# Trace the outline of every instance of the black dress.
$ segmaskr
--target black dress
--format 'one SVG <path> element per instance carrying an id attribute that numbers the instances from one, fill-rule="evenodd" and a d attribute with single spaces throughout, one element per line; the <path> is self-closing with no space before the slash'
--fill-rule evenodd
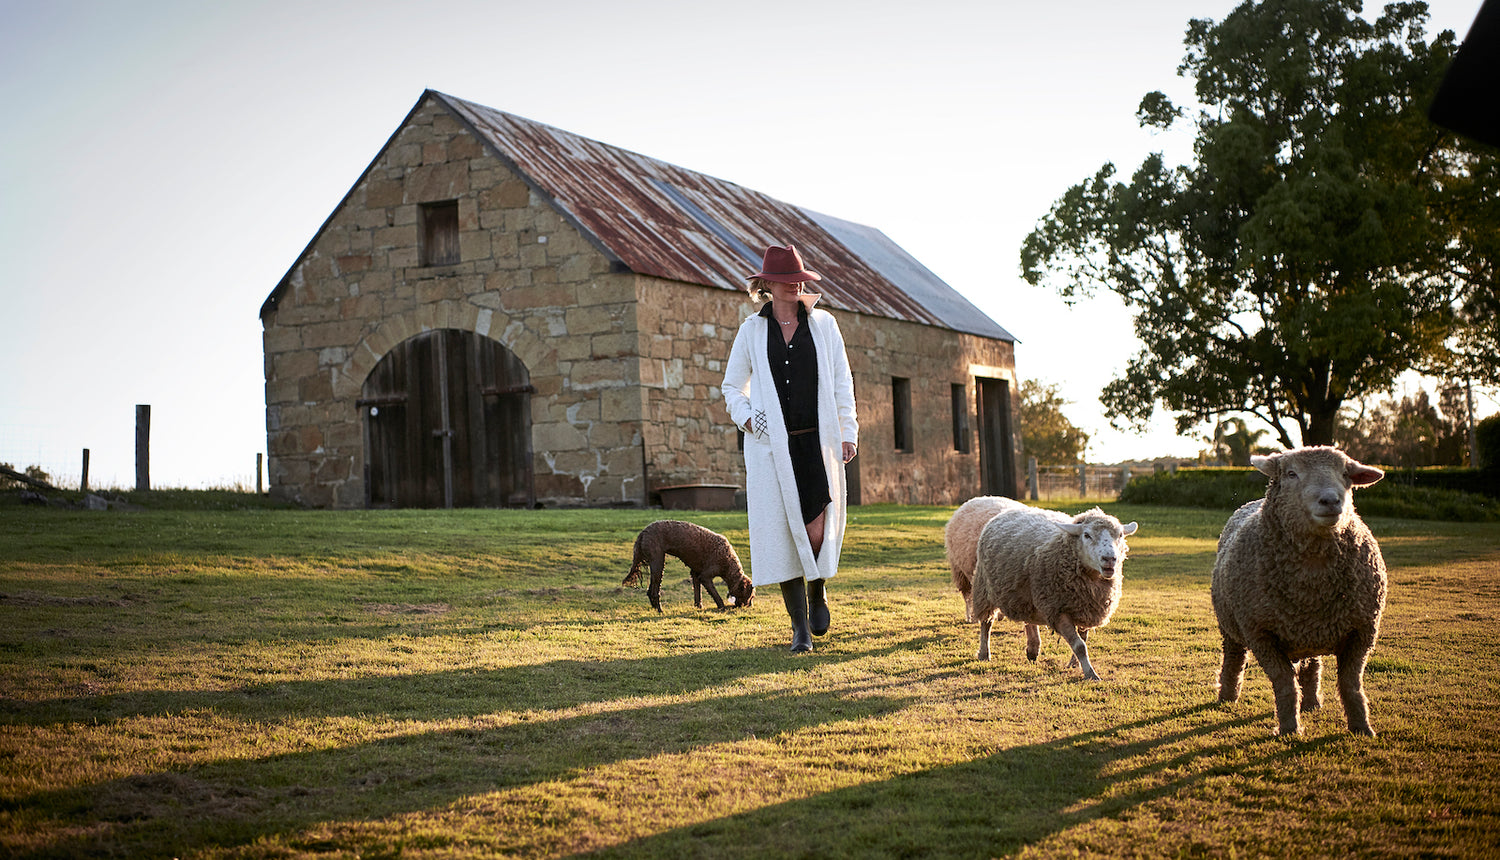
<path id="1" fill-rule="evenodd" d="M 788 444 L 804 525 L 817 518 L 832 500 L 818 430 L 818 372 L 816 347 L 810 329 L 806 307 L 799 303 L 796 329 L 789 343 L 783 337 L 780 324 L 772 312 L 771 303 L 767 301 L 759 313 L 768 320 L 767 353 L 788 434 Z"/>

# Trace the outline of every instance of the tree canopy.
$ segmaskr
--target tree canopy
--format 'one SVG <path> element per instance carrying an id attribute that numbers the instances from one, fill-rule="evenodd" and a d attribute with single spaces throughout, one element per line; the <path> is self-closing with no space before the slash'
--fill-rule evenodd
<path id="1" fill-rule="evenodd" d="M 1036 458 L 1039 463 L 1050 465 L 1076 464 L 1083 461 L 1089 438 L 1088 434 L 1073 424 L 1062 412 L 1062 407 L 1069 402 L 1062 399 L 1057 384 L 1045 384 L 1036 380 L 1022 380 L 1019 391 L 1020 399 L 1019 422 L 1023 449 L 1027 456 Z"/>
<path id="2" fill-rule="evenodd" d="M 1391 4 L 1372 22 L 1362 17 L 1358 0 L 1268 0 L 1240 5 L 1221 22 L 1191 20 L 1179 73 L 1195 80 L 1195 163 L 1170 168 L 1160 154 L 1149 156 L 1127 180 L 1117 179 L 1113 163 L 1066 191 L 1022 245 L 1022 274 L 1032 285 L 1051 284 L 1069 301 L 1091 296 L 1100 287 L 1115 291 L 1132 308 L 1142 349 L 1100 396 L 1111 419 L 1143 425 L 1159 405 L 1175 413 L 1178 432 L 1237 413 L 1264 419 L 1283 446 L 1332 443 L 1341 405 L 1389 389 L 1405 369 L 1494 368 L 1500 305 L 1494 267 L 1499 170 L 1493 149 L 1460 138 L 1430 123 L 1424 112 L 1456 47 L 1451 31 L 1426 41 L 1427 6 L 1420 2 Z M 1136 114 L 1143 126 L 1166 128 L 1189 115 L 1160 91 L 1144 96 Z"/>

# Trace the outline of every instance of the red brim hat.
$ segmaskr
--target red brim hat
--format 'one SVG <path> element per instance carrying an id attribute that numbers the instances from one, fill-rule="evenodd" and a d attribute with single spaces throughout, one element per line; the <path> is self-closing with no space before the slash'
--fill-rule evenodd
<path id="1" fill-rule="evenodd" d="M 794 246 L 769 246 L 765 252 L 761 272 L 750 276 L 746 279 L 758 279 L 782 283 L 800 283 L 821 280 L 821 276 L 815 272 L 807 270 L 798 252 Z"/>

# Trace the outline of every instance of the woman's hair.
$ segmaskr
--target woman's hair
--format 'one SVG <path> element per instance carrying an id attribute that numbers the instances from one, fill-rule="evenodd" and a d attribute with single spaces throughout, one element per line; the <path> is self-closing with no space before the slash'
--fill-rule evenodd
<path id="1" fill-rule="evenodd" d="M 770 286 L 771 282 L 761 278 L 751 278 L 749 281 L 748 290 L 749 296 L 752 301 L 758 303 L 763 303 L 771 299 Z"/>

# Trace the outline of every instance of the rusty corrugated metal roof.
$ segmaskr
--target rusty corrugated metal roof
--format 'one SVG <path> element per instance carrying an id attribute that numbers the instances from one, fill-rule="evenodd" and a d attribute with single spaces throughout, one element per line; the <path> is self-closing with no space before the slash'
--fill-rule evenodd
<path id="1" fill-rule="evenodd" d="M 795 244 L 823 279 L 818 284 L 825 306 L 1011 340 L 1003 329 L 877 230 L 805 210 L 739 185 L 435 91 L 425 93 L 439 100 L 607 255 L 631 272 L 740 291 L 747 275 L 758 270 L 763 250 L 769 244 Z"/>
<path id="2" fill-rule="evenodd" d="M 635 273 L 741 291 L 747 275 L 758 269 L 765 246 L 794 243 L 823 278 L 818 284 L 827 307 L 925 324 L 1007 341 L 1015 338 L 878 230 L 796 207 L 745 187 L 428 89 L 408 113 L 408 122 L 429 98 L 435 98 L 615 264 Z M 351 188 L 261 306 L 262 319 L 275 309 L 292 273 L 355 190 Z M 390 147 L 406 123 L 402 122 L 385 146 Z"/>

